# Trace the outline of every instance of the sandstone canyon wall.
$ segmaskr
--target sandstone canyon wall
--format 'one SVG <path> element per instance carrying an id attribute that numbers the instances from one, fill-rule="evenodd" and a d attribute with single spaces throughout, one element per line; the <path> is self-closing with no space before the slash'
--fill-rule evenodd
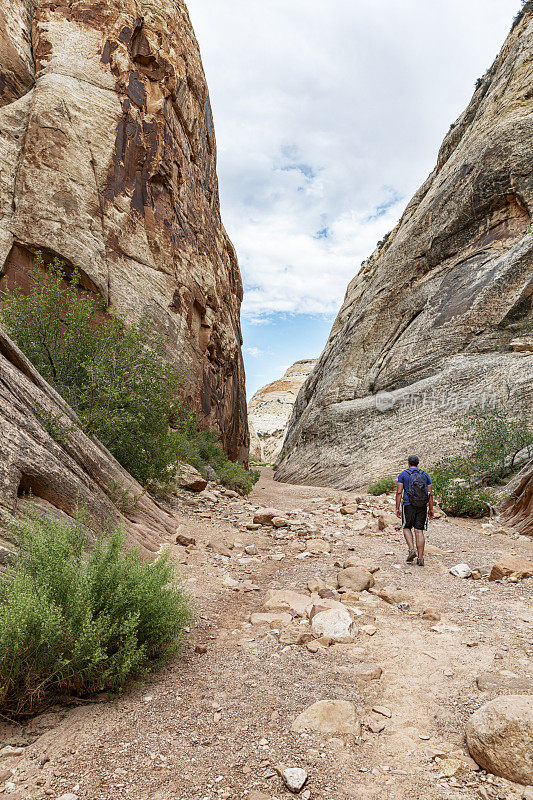
<path id="1" fill-rule="evenodd" d="M 0 272 L 4 281 L 25 280 L 36 249 L 80 267 L 83 285 L 103 296 L 111 312 L 124 314 L 131 322 L 144 318 L 167 337 L 169 358 L 180 366 L 183 376 L 183 399 L 190 401 L 211 428 L 220 430 L 223 444 L 232 458 L 247 459 L 248 438 L 239 316 L 242 287 L 236 256 L 220 220 L 214 131 L 209 98 L 199 52 L 184 2 L 177 0 L 12 0 L 0 8 Z"/>
<path id="2" fill-rule="evenodd" d="M 251 434 L 251 447 L 250 452 L 253 457 L 270 463 L 275 462 L 281 451 L 291 413 L 299 391 L 305 380 L 316 364 L 316 359 L 298 361 L 286 370 L 282 378 L 267 385 L 256 392 L 248 403 L 248 416 Z"/>
<path id="3" fill-rule="evenodd" d="M 280 480 L 351 488 L 400 469 L 408 452 L 417 451 L 428 465 L 454 447 L 453 428 L 469 405 L 501 401 L 516 411 L 524 407 L 531 416 L 533 405 L 533 235 L 531 225 L 533 210 L 533 3 L 528 3 L 491 68 L 479 83 L 467 109 L 451 127 L 441 147 L 435 169 L 409 203 L 398 225 L 365 263 L 351 283 L 323 354 L 300 392 L 292 416 L 276 478 Z M 523 494 L 524 509 L 530 500 Z"/>

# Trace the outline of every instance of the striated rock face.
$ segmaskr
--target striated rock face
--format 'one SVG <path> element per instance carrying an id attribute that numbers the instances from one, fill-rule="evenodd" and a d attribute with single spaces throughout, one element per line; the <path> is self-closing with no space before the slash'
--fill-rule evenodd
<path id="1" fill-rule="evenodd" d="M 111 312 L 124 313 L 131 322 L 143 317 L 167 337 L 169 356 L 183 371 L 183 398 L 191 402 L 213 429 L 219 429 L 229 455 L 246 460 L 248 439 L 239 317 L 242 286 L 235 252 L 221 224 L 216 169 L 216 147 L 210 104 L 199 51 L 184 3 L 179 0 L 82 0 L 72 3 L 61 0 L 11 0 L 0 8 L 0 266 L 4 281 L 25 280 L 36 249 L 80 267 L 84 286 L 104 296 Z"/>
<path id="2" fill-rule="evenodd" d="M 287 370 L 282 378 L 267 385 L 256 392 L 248 403 L 248 412 L 251 434 L 251 448 L 250 452 L 255 458 L 269 462 L 274 462 L 280 453 L 293 407 L 300 388 L 316 364 L 316 359 L 300 360 L 294 364 Z"/>
<path id="3" fill-rule="evenodd" d="M 521 534 L 533 536 L 533 462 L 528 463 L 507 488 L 508 492 L 508 496 L 503 505 L 503 513 L 507 523 L 517 528 Z"/>
<path id="4" fill-rule="evenodd" d="M 447 134 L 439 153 L 437 166 L 410 202 L 396 228 L 380 245 L 351 283 L 323 354 L 299 394 L 290 423 L 276 479 L 351 488 L 401 469 L 409 452 L 418 452 L 427 465 L 458 445 L 451 436 L 456 422 L 470 405 L 501 401 L 510 409 L 533 408 L 533 356 L 529 348 L 517 347 L 515 340 L 530 340 L 533 327 L 532 298 L 533 286 L 533 173 L 531 167 L 533 135 L 533 3 L 526 4 L 524 14 L 509 35 L 498 57 L 476 90 L 471 103 Z"/>
<path id="5" fill-rule="evenodd" d="M 166 537 L 175 532 L 177 522 L 153 500 L 96 439 L 90 439 L 83 432 L 73 411 L 43 379 L 0 327 L 0 490 L 0 511 L 12 512 L 29 503 L 44 513 L 66 518 L 71 517 L 77 503 L 82 504 L 87 511 L 89 527 L 98 526 L 110 518 L 124 527 L 129 544 L 140 547 L 146 555 L 157 553 Z"/>

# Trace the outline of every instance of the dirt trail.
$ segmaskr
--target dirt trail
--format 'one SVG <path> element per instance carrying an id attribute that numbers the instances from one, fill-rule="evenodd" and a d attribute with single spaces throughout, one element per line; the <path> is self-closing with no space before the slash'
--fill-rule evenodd
<path id="1" fill-rule="evenodd" d="M 533 559 L 533 541 L 497 534 L 478 523 L 439 519 L 431 524 L 428 540 L 442 554 L 428 554 L 425 568 L 407 565 L 401 533 L 392 526 L 363 536 L 355 529 L 361 519 L 376 528 L 371 506 L 352 515 L 339 515 L 340 504 L 354 499 L 353 493 L 275 483 L 267 469 L 248 501 L 221 494 L 213 500 L 184 495 L 176 501 L 181 532 L 196 538 L 196 547 L 172 546 L 172 554 L 188 584 L 197 612 L 189 646 L 181 659 L 118 698 L 68 707 L 59 704 L 22 727 L 6 723 L 0 730 L 1 743 L 23 747 L 21 754 L 0 761 L 0 785 L 11 800 L 38 800 L 70 793 L 83 800 L 206 800 L 253 797 L 253 790 L 281 800 L 290 796 L 274 767 L 280 763 L 305 769 L 310 776 L 301 797 L 317 800 L 458 800 L 462 798 L 521 798 L 523 788 L 473 770 L 466 760 L 455 775 L 442 776 L 455 768 L 453 759 L 435 760 L 435 752 L 464 752 L 464 725 L 472 711 L 497 694 L 533 690 L 533 578 L 519 583 L 462 580 L 449 574 L 449 567 L 463 561 L 486 572 L 500 556 L 513 552 Z M 357 622 L 377 627 L 374 636 L 360 631 L 352 644 L 337 644 L 310 652 L 304 644 L 283 644 L 276 629 L 249 625 L 250 613 L 261 611 L 267 589 L 282 588 L 305 593 L 308 580 L 316 576 L 335 589 L 337 569 L 351 555 L 377 567 L 376 590 L 389 585 L 404 590 L 409 597 L 403 610 L 366 591 L 350 603 Z M 322 698 L 353 701 L 363 724 L 362 736 L 292 733 L 293 718 Z M 290 516 L 292 528 L 246 530 L 255 507 L 274 506 Z M 382 668 L 381 679 L 367 681 L 354 677 L 354 668 L 363 662 Z M 331 544 L 331 553 L 303 555 L 307 537 L 323 538 Z M 388 499 L 374 499 L 375 514 L 394 510 Z M 420 613 L 431 607 L 441 619 L 423 619 Z M 390 718 L 371 711 L 376 705 L 390 709 Z M 258 555 L 244 553 L 247 545 L 256 545 Z"/>

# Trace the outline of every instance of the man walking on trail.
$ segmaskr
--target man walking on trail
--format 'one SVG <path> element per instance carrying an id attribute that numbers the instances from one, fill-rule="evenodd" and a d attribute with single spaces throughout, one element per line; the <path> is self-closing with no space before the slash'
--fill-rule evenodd
<path id="1" fill-rule="evenodd" d="M 433 489 L 430 477 L 426 472 L 418 468 L 419 458 L 415 455 L 410 455 L 408 459 L 408 468 L 400 473 L 398 479 L 396 497 L 396 515 L 402 519 L 404 536 L 409 549 L 406 561 L 410 563 L 417 559 L 417 565 L 424 566 L 424 555 L 425 539 L 424 532 L 427 528 L 428 518 L 432 519 L 434 515 L 433 508 Z"/>

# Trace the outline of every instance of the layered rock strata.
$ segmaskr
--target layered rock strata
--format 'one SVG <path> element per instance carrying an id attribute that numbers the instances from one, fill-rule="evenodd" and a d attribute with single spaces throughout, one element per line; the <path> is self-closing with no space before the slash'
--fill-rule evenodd
<path id="1" fill-rule="evenodd" d="M 441 147 L 435 169 L 409 203 L 398 225 L 380 244 L 351 283 L 323 354 L 300 392 L 295 405 L 276 476 L 280 480 L 352 488 L 401 469 L 409 452 L 418 452 L 427 465 L 462 445 L 454 436 L 455 426 L 470 406 L 502 402 L 511 412 L 533 414 L 533 356 L 529 347 L 517 347 L 516 340 L 529 341 L 533 327 L 532 299 L 533 285 L 533 172 L 530 165 L 533 142 L 533 3 L 528 3 L 491 68 L 479 83 L 468 108 L 451 127 Z"/>
<path id="2" fill-rule="evenodd" d="M 88 438 L 83 432 L 73 411 L 44 380 L 4 331 L 0 329 L 0 490 L 0 538 L 6 537 L 9 532 L 1 527 L 5 517 L 29 505 L 41 512 L 68 519 L 72 516 L 78 503 L 86 510 L 89 528 L 98 528 L 110 519 L 124 527 L 128 544 L 138 546 L 147 555 L 157 553 L 165 539 L 176 530 L 177 521 L 155 502 L 96 439 Z"/>
<path id="3" fill-rule="evenodd" d="M 316 364 L 316 359 L 296 361 L 285 373 L 282 378 L 267 385 L 256 392 L 248 403 L 248 412 L 251 434 L 251 455 L 257 459 L 271 463 L 275 461 L 281 451 L 291 413 L 299 391 L 303 383 Z"/>
<path id="4" fill-rule="evenodd" d="M 181 0 L 82 0 L 73 4 L 62 0 L 14 0 L 0 8 L 0 270 L 4 282 L 26 282 L 35 251 L 42 250 L 49 259 L 58 254 L 68 266 L 79 265 L 83 286 L 103 296 L 110 312 L 124 314 L 130 322 L 144 319 L 167 338 L 169 359 L 180 366 L 183 377 L 182 399 L 188 400 L 212 428 L 219 431 L 230 457 L 246 459 L 248 441 L 239 315 L 243 289 L 235 253 L 221 222 L 216 167 L 216 146 L 210 102 L 198 48 L 185 5 Z"/>

